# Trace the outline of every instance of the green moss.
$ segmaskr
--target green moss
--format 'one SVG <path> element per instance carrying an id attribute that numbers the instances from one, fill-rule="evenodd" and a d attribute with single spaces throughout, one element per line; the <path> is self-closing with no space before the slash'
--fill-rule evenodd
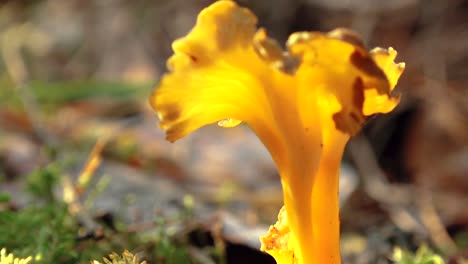
<path id="1" fill-rule="evenodd" d="M 185 238 L 176 238 L 175 230 L 165 223 L 178 223 L 183 226 L 191 219 L 187 216 L 188 212 L 181 211 L 180 215 L 169 220 L 162 217 L 156 217 L 154 226 L 138 232 L 130 231 L 128 226 L 118 219 L 112 219 L 112 224 L 107 224 L 96 219 L 97 226 L 92 230 L 83 226 L 80 218 L 75 214 L 71 214 L 70 205 L 66 203 L 57 195 L 59 188 L 63 188 L 61 184 L 63 175 L 61 165 L 53 163 L 32 173 L 28 176 L 25 184 L 29 195 L 33 198 L 26 207 L 15 210 L 0 207 L 0 248 L 6 247 L 17 258 L 27 258 L 34 255 L 33 263 L 37 264 L 62 263 L 90 263 L 92 259 L 103 259 L 105 264 L 112 263 L 139 263 L 135 257 L 126 251 L 138 248 L 144 257 L 154 263 L 194 263 L 189 256 Z M 5 204 L 11 203 L 11 199 L 8 194 L 3 194 L 6 198 L 1 200 L 0 203 Z M 94 186 L 86 193 L 97 193 L 99 186 Z M 124 252 L 122 256 L 114 254 L 104 259 L 110 252 Z M 81 197 L 85 200 L 91 197 Z M 87 210 L 85 206 L 82 210 Z M 96 261 L 91 263 L 100 263 Z"/>

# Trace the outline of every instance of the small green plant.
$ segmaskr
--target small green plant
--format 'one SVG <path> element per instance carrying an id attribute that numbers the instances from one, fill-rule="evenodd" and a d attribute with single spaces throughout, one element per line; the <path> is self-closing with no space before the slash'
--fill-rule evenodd
<path id="1" fill-rule="evenodd" d="M 185 233 L 180 231 L 177 227 L 188 226 L 192 219 L 191 213 L 193 202 L 188 196 L 184 200 L 185 210 L 172 217 L 155 216 L 153 225 L 134 231 L 117 218 L 112 219 L 112 223 L 107 223 L 98 217 L 90 221 L 96 221 L 96 230 L 83 226 L 81 218 L 70 210 L 72 205 L 56 194 L 57 189 L 64 188 L 61 164 L 52 163 L 30 174 L 26 179 L 26 195 L 32 198 L 27 205 L 19 209 L 12 209 L 7 205 L 13 201 L 8 193 L 0 193 L 0 247 L 8 248 L 11 253 L 7 255 L 4 249 L 1 264 L 11 264 L 7 260 L 14 264 L 21 264 L 32 263 L 36 264 L 63 263 L 85 263 L 102 264 L 94 259 L 103 259 L 103 264 L 123 264 L 132 263 L 143 264 L 147 262 L 139 262 L 138 258 L 125 250 L 138 248 L 147 260 L 157 263 L 193 263 L 187 249 L 188 242 Z M 86 196 L 78 198 L 83 202 L 94 202 L 94 194 L 102 187 L 98 184 L 87 191 Z M 105 258 L 111 252 L 124 252 L 120 255 L 114 253 Z M 88 206 L 81 208 L 88 211 Z M 15 262 L 23 259 L 23 262 Z"/>
<path id="2" fill-rule="evenodd" d="M 156 259 L 162 262 L 173 263 L 191 263 L 185 247 L 183 241 L 174 241 L 173 231 L 167 224 L 167 220 L 161 217 L 156 219 L 156 224 L 157 228 L 153 238 L 155 241 L 155 251 Z"/>
<path id="3" fill-rule="evenodd" d="M 11 250 L 13 254 L 24 257 L 27 256 L 39 256 L 34 263 L 50 263 L 73 262 L 78 259 L 77 253 L 72 250 L 76 240 L 76 234 L 78 230 L 78 225 L 73 217 L 69 214 L 67 205 L 54 197 L 53 190 L 57 183 L 59 175 L 59 168 L 53 165 L 51 165 L 42 169 L 32 173 L 27 180 L 27 189 L 34 199 L 34 202 L 30 205 L 19 210 L 10 210 L 0 211 L 0 245 L 5 247 Z"/>
<path id="4" fill-rule="evenodd" d="M 442 257 L 431 250 L 427 245 L 423 244 L 415 253 L 396 247 L 393 252 L 392 259 L 395 264 L 446 264 Z"/>

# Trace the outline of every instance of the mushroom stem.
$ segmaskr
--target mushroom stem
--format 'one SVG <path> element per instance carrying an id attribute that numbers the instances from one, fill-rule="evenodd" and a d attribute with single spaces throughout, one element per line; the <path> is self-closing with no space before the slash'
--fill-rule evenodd
<path id="1" fill-rule="evenodd" d="M 342 154 L 344 147 L 324 151 L 319 168 L 313 177 L 303 173 L 295 174 L 294 177 L 283 177 L 284 195 L 284 201 L 289 224 L 291 231 L 291 244 L 294 249 L 294 263 L 303 264 L 313 264 L 318 263 L 337 264 L 341 263 L 340 251 L 339 204 L 339 171 Z M 309 176 L 307 177 L 296 177 L 298 176 Z"/>
<path id="2" fill-rule="evenodd" d="M 339 200 L 339 171 L 342 154 L 335 152 L 342 151 L 342 147 L 341 150 L 336 149 L 331 153 L 324 152 L 319 169 L 314 182 L 312 196 L 313 220 L 313 243 L 312 254 L 314 258 L 311 262 L 302 262 L 305 263 L 324 263 L 337 264 L 341 263 L 340 253 Z"/>
<path id="3" fill-rule="evenodd" d="M 294 249 L 294 263 L 314 263 L 310 261 L 314 258 L 312 249 L 314 248 L 315 244 L 313 237 L 314 233 L 312 207 L 311 195 L 312 191 L 312 185 L 306 182 L 302 184 L 298 183 L 289 185 L 283 184 L 285 186 L 289 186 L 290 188 L 284 187 L 284 201 L 291 234 L 290 239 L 290 243 Z"/>

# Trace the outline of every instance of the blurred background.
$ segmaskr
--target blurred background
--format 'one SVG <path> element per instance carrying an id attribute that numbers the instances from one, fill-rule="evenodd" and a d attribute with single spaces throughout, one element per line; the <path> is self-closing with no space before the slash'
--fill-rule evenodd
<path id="1" fill-rule="evenodd" d="M 282 204 L 281 188 L 275 167 L 264 147 L 246 126 L 226 130 L 215 126 L 207 127 L 173 144 L 166 142 L 163 133 L 157 126 L 157 117 L 148 106 L 148 96 L 165 70 L 165 61 L 171 54 L 171 41 L 185 35 L 193 26 L 199 11 L 214 1 L 204 0 L 164 0 L 144 1 L 92 0 L 4 1 L 0 2 L 0 195 L 0 248 L 4 246 L 20 255 L 34 254 L 39 247 L 44 252 L 62 252 L 56 248 L 44 249 L 38 241 L 28 241 L 27 235 L 18 238 L 18 230 L 31 230 L 30 217 L 14 218 L 46 196 L 65 207 L 64 213 L 76 224 L 66 229 L 72 236 L 66 249 L 91 258 L 127 249 L 154 263 L 272 263 L 269 257 L 258 252 L 258 237 L 273 223 Z M 393 113 L 372 118 L 363 130 L 348 146 L 342 168 L 341 193 L 342 252 L 345 263 L 389 263 L 395 245 L 413 252 L 423 244 L 440 253 L 452 263 L 461 263 L 468 251 L 468 1 L 458 0 L 378 0 L 238 0 L 240 5 L 250 8 L 259 18 L 259 26 L 265 27 L 270 35 L 282 44 L 293 31 L 327 31 L 340 27 L 347 27 L 359 32 L 368 46 L 393 47 L 398 51 L 397 62 L 406 62 L 406 69 L 396 87 L 403 100 Z M 55 263 L 87 263 L 75 255 L 69 257 L 63 251 Z M 35 222 L 34 228 L 47 228 L 45 222 Z M 47 242 L 57 227 L 50 227 L 51 233 L 45 236 Z"/>

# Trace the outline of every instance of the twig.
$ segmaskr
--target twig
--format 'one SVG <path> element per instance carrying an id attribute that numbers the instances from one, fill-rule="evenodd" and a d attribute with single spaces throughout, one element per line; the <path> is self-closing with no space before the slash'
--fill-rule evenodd
<path id="1" fill-rule="evenodd" d="M 437 247 L 448 252 L 453 252 L 457 249 L 455 244 L 448 234 L 432 202 L 431 195 L 428 188 L 423 187 L 419 189 L 408 186 L 397 185 L 388 183 L 379 167 L 376 159 L 372 152 L 370 145 L 362 136 L 357 136 L 350 144 L 349 150 L 354 161 L 363 178 L 365 191 L 374 199 L 383 205 L 387 210 L 395 223 L 401 228 L 405 230 L 412 230 L 422 234 L 428 235 Z"/>
<path id="2" fill-rule="evenodd" d="M 199 263 L 206 264 L 215 264 L 216 262 L 211 259 L 208 255 L 208 254 L 204 252 L 204 251 L 192 246 L 189 246 L 188 248 L 188 252 L 193 259 L 198 261 Z"/>
<path id="3" fill-rule="evenodd" d="M 24 109 L 36 135 L 41 141 L 52 146 L 56 144 L 54 139 L 42 123 L 43 117 L 42 119 L 40 108 L 35 97 L 32 93 L 29 83 L 29 73 L 23 59 L 21 52 L 27 41 L 24 36 L 29 34 L 31 30 L 27 24 L 18 26 L 14 26 L 3 32 L 1 39 L 1 50 L 6 69 L 14 84 L 22 102 Z"/>
<path id="4" fill-rule="evenodd" d="M 427 235 L 422 222 L 412 206 L 413 197 L 413 193 L 410 186 L 398 185 L 392 185 L 388 183 L 383 173 L 379 167 L 376 159 L 367 140 L 362 136 L 358 136 L 350 142 L 349 150 L 352 158 L 363 180 L 364 188 L 367 194 L 372 198 L 380 203 L 388 212 L 394 223 L 402 229 L 405 230 Z"/>
<path id="5" fill-rule="evenodd" d="M 363 178 L 365 184 L 364 186 L 365 190 L 371 197 L 388 205 L 408 205 L 413 199 L 412 197 L 413 193 L 410 185 L 401 185 L 391 184 L 386 180 L 385 176 L 379 166 L 375 156 L 372 151 L 371 147 L 367 141 L 363 136 L 357 136 L 349 143 L 349 150 L 353 160 L 357 168 L 360 172 Z"/>
<path id="6" fill-rule="evenodd" d="M 431 235 L 431 239 L 438 248 L 441 249 L 448 254 L 452 254 L 456 252 L 457 248 L 456 244 L 451 238 L 447 232 L 443 223 L 442 222 L 440 217 L 436 210 L 432 201 L 432 196 L 429 189 L 423 185 L 420 192 L 421 194 L 416 200 L 421 218 L 430 235 Z"/>

